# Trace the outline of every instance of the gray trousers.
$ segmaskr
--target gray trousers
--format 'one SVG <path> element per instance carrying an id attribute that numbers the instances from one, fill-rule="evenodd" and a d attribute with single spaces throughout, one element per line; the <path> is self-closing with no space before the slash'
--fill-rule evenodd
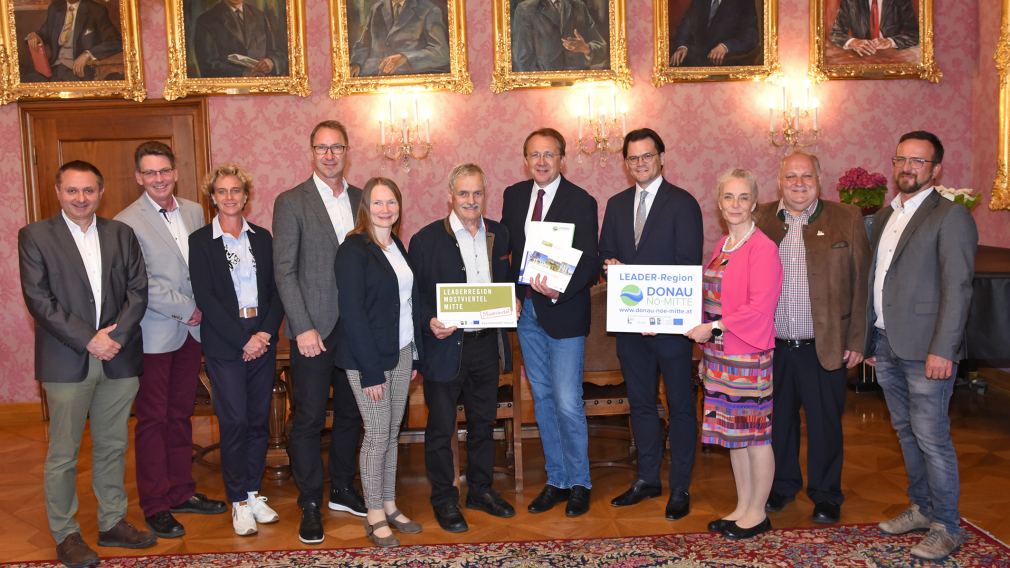
<path id="1" fill-rule="evenodd" d="M 69 535 L 81 530 L 75 518 L 78 508 L 76 485 L 78 454 L 85 425 L 90 414 L 92 446 L 92 488 L 97 500 L 98 529 L 106 532 L 127 515 L 127 496 L 124 486 L 125 456 L 128 445 L 128 421 L 132 404 L 139 386 L 138 378 L 109 379 L 104 373 L 101 361 L 90 356 L 88 373 L 82 382 L 72 383 L 43 382 L 50 413 L 48 451 L 44 468 L 46 508 L 50 530 L 56 542 L 60 543 Z"/>
<path id="2" fill-rule="evenodd" d="M 395 368 L 385 372 L 386 386 L 383 400 L 374 401 L 365 396 L 361 387 L 359 371 L 348 369 L 347 375 L 364 424 L 364 435 L 361 445 L 359 463 L 361 480 L 365 503 L 368 509 L 381 509 L 383 501 L 395 501 L 395 488 L 399 431 L 406 407 L 412 368 L 413 343 L 400 350 L 398 362 Z"/>

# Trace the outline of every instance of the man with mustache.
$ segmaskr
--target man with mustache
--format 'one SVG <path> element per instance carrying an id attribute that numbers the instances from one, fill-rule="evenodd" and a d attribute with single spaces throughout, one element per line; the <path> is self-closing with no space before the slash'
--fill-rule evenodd
<path id="1" fill-rule="evenodd" d="M 446 325 L 436 318 L 436 284 L 461 282 L 472 283 L 509 282 L 508 263 L 509 232 L 503 225 L 483 217 L 487 200 L 485 175 L 479 166 L 469 163 L 456 166 L 449 175 L 449 215 L 424 227 L 411 239 L 409 255 L 419 292 L 421 320 L 427 324 L 422 335 L 425 356 L 422 361 L 424 396 L 429 410 L 425 439 L 425 462 L 432 489 L 431 501 L 438 524 L 447 532 L 464 532 L 468 526 L 458 507 L 459 491 L 455 486 L 451 439 L 456 433 L 457 402 L 461 393 L 467 420 L 467 508 L 479 510 L 498 517 L 512 517 L 515 509 L 491 489 L 495 450 L 492 436 L 497 407 L 499 356 L 510 358 L 511 352 L 503 330 L 458 328 Z"/>

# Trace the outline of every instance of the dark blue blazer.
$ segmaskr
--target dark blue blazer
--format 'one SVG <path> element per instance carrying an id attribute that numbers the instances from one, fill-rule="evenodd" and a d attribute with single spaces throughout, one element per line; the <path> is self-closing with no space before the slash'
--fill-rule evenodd
<path id="1" fill-rule="evenodd" d="M 362 388 L 382 384 L 386 381 L 384 372 L 396 368 L 400 350 L 399 341 L 400 305 L 398 280 L 393 268 L 379 246 L 369 240 L 367 235 L 358 233 L 348 235 L 338 250 L 335 261 L 335 274 L 338 293 L 339 319 L 337 323 L 338 340 L 335 366 L 360 371 Z M 420 360 L 423 350 L 420 334 L 421 324 L 417 302 L 412 300 L 414 343 Z M 406 250 L 401 241 L 394 235 L 394 242 L 406 259 Z M 412 299 L 419 298 L 416 275 L 412 293 Z M 419 360 L 415 360 L 413 367 L 419 368 Z"/>
<path id="2" fill-rule="evenodd" d="M 212 224 L 208 224 L 189 235 L 189 263 L 190 275 L 195 301 L 202 314 L 201 329 L 201 341 L 204 354 L 223 360 L 241 360 L 242 350 L 252 335 L 245 327 L 239 316 L 239 306 L 226 256 L 223 238 L 213 239 Z M 248 236 L 256 267 L 259 323 L 255 332 L 263 331 L 271 335 L 271 348 L 276 347 L 278 330 L 283 316 L 282 304 L 274 282 L 273 271 L 272 237 L 266 229 L 250 223 L 251 230 Z"/>
<path id="3" fill-rule="evenodd" d="M 466 283 L 467 279 L 463 258 L 448 217 L 425 226 L 413 236 L 410 242 L 409 255 L 419 293 L 416 305 L 420 312 L 421 334 L 425 356 L 421 369 L 426 381 L 449 381 L 458 375 L 461 363 L 462 339 L 463 330 L 459 329 L 450 336 L 440 340 L 431 331 L 429 323 L 437 314 L 436 283 Z M 491 265 L 490 269 L 493 282 L 509 282 L 509 232 L 503 225 L 488 219 L 484 219 L 487 236 L 488 256 Z M 511 367 L 511 349 L 501 349 L 507 369 Z"/>
<path id="4" fill-rule="evenodd" d="M 636 250 L 634 239 L 635 185 L 611 197 L 607 204 L 600 238 L 599 255 L 600 263 L 612 257 L 625 264 L 668 265 L 702 265 L 703 225 L 699 204 L 691 194 L 664 179 L 660 185 L 645 223 L 639 245 Z"/>
<path id="5" fill-rule="evenodd" d="M 677 32 L 670 46 L 671 54 L 680 46 L 687 46 L 690 54 L 705 57 L 717 44 L 724 43 L 731 54 L 747 53 L 757 45 L 759 36 L 759 24 L 754 0 L 722 0 L 713 18 L 709 22 L 709 13 L 711 2 L 707 0 L 693 0 L 677 28 Z"/>
<path id="6" fill-rule="evenodd" d="M 583 252 L 574 274 L 565 292 L 560 295 L 557 303 L 538 293 L 534 293 L 532 299 L 539 323 L 552 338 L 559 339 L 588 335 L 590 327 L 590 287 L 599 280 L 598 248 L 598 210 L 596 200 L 584 190 L 562 176 L 559 188 L 543 220 L 550 222 L 574 223 L 575 227 L 573 247 Z M 516 291 L 519 298 L 524 299 L 529 286 L 518 284 L 518 275 L 526 242 L 525 225 L 534 183 L 531 179 L 511 185 L 504 191 L 502 222 L 509 230 L 511 259 L 510 270 L 510 279 L 517 282 Z"/>

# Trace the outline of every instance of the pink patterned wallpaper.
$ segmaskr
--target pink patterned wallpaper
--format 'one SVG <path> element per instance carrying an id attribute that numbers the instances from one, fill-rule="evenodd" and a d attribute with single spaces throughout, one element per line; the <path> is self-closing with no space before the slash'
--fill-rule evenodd
<path id="1" fill-rule="evenodd" d="M 375 118 L 384 99 L 363 94 L 331 101 L 327 95 L 330 78 L 328 7 L 322 0 L 307 0 L 307 53 L 312 95 L 307 98 L 288 96 L 223 96 L 211 98 L 213 162 L 236 161 L 250 169 L 256 183 L 250 218 L 269 227 L 274 196 L 308 177 L 307 133 L 320 119 L 337 118 L 349 126 L 352 148 L 348 178 L 358 184 L 379 173 L 397 179 L 405 193 L 404 238 L 446 212 L 445 176 L 454 164 L 474 160 L 486 170 L 491 188 L 490 217 L 499 215 L 501 188 L 525 177 L 520 145 L 528 132 L 541 126 L 555 126 L 571 140 L 576 134 L 569 89 L 515 91 L 494 96 L 489 89 L 493 55 L 491 2 L 467 1 L 469 63 L 475 89 L 471 95 L 441 93 L 424 96 L 423 103 L 441 109 L 432 124 L 434 154 L 407 173 L 375 154 Z M 834 81 L 818 87 L 825 137 L 815 150 L 822 159 L 825 197 L 836 198 L 835 181 L 845 169 L 858 165 L 887 174 L 896 138 L 904 131 L 921 128 L 935 131 L 947 145 L 945 184 L 976 187 L 988 194 L 994 170 L 996 82 L 992 56 L 998 32 L 998 2 L 935 2 L 937 59 L 945 77 L 939 86 L 920 81 Z M 665 177 L 696 194 L 706 218 L 706 242 L 710 248 L 720 233 L 712 191 L 718 174 L 730 167 L 747 167 L 757 172 L 764 201 L 776 198 L 775 179 L 780 152 L 766 142 L 767 117 L 762 87 L 751 82 L 676 84 L 657 89 L 651 85 L 652 49 L 652 3 L 645 0 L 627 0 L 629 58 L 635 84 L 628 95 L 628 128 L 648 126 L 657 130 L 668 144 Z M 0 214 L 0 291 L 3 297 L 5 330 L 0 339 L 0 402 L 34 401 L 31 321 L 24 309 L 17 278 L 16 231 L 25 221 L 17 106 L 0 106 L 0 188 L 10 206 Z M 806 0 L 779 0 L 780 58 L 787 72 L 800 76 L 807 66 L 809 14 Z M 164 10 L 161 0 L 141 0 L 144 58 L 149 97 L 160 97 L 167 73 Z M 602 213 L 608 196 L 630 185 L 618 159 L 603 165 L 569 156 L 566 175 L 596 196 Z M 1010 247 L 1010 226 L 1006 212 L 992 213 L 983 204 L 974 211 L 984 243 Z"/>

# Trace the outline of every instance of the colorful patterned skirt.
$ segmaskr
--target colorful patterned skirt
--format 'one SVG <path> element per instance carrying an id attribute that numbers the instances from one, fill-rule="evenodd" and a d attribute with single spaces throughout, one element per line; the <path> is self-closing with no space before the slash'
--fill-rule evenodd
<path id="1" fill-rule="evenodd" d="M 702 443 L 715 444 L 732 449 L 742 448 L 752 445 L 765 445 L 771 443 L 773 386 L 772 381 L 772 350 L 742 355 L 728 355 L 722 352 L 722 345 L 710 342 L 703 345 L 704 386 L 705 392 L 702 431 Z"/>

